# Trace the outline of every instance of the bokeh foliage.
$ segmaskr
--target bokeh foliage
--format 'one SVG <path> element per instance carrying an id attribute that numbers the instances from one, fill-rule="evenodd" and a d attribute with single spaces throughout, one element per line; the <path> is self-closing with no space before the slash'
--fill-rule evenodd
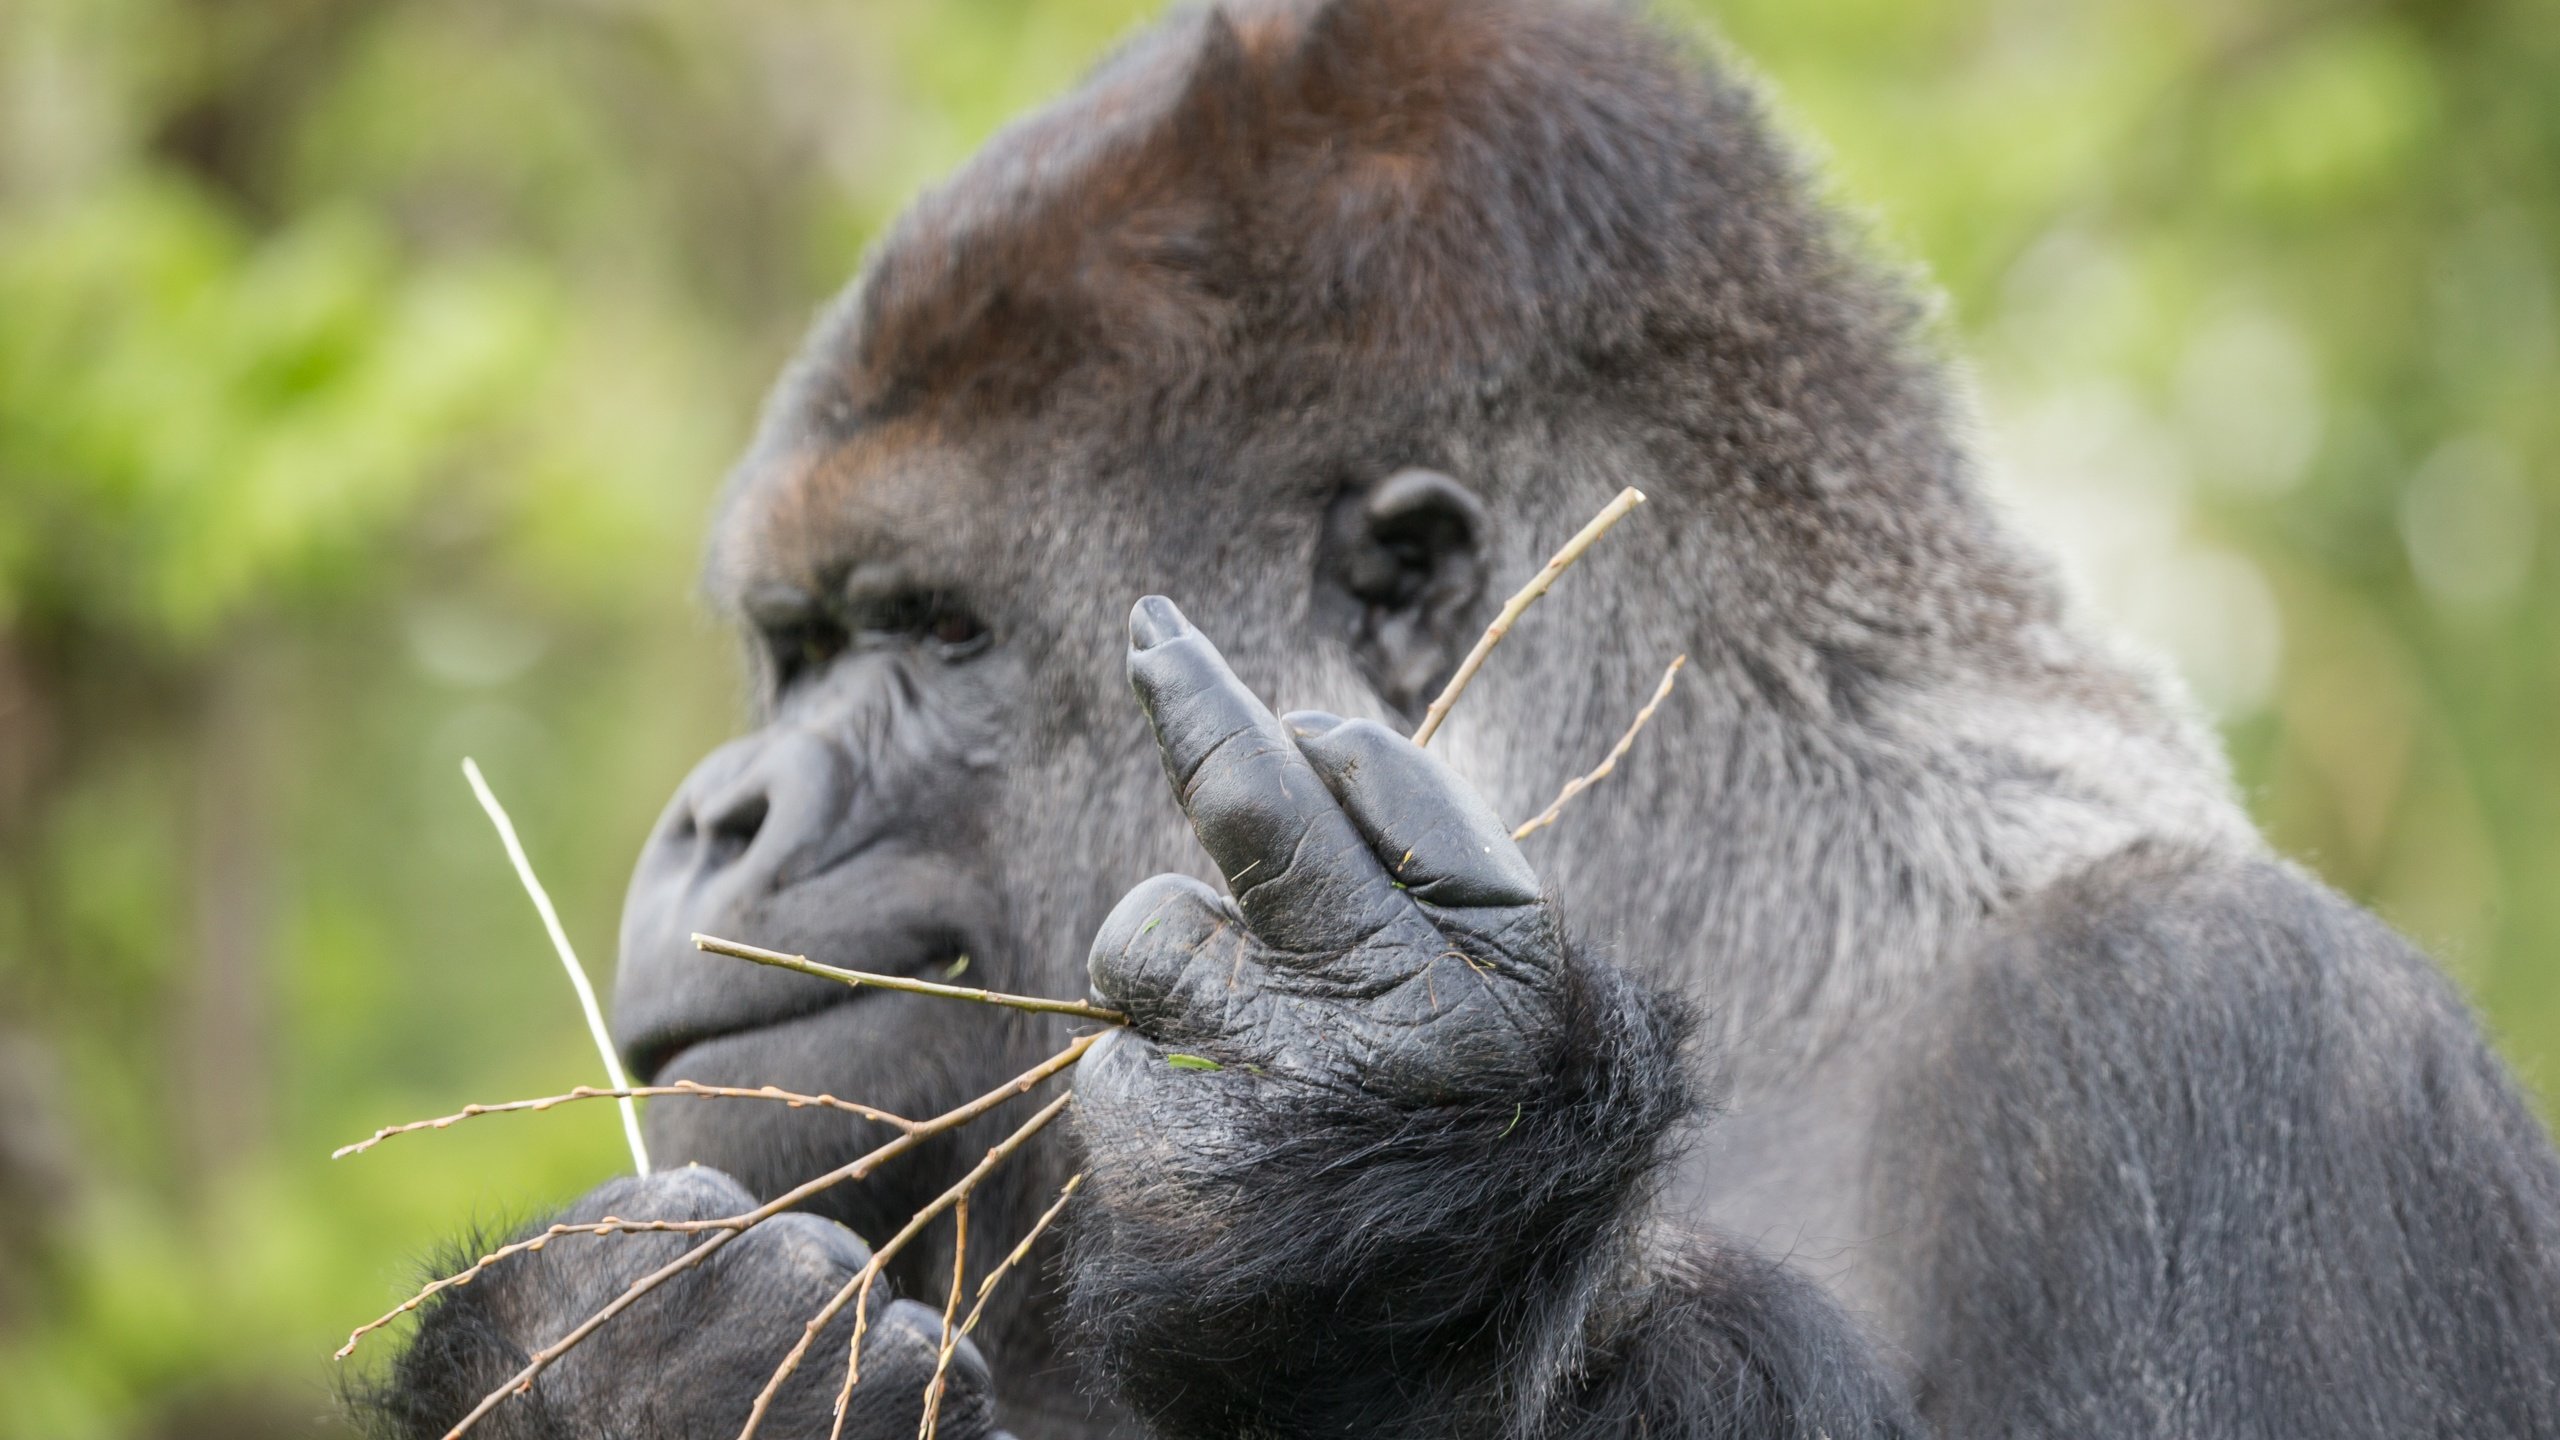
<path id="1" fill-rule="evenodd" d="M 326 1151 L 381 1122 L 589 1079 L 573 1007 L 454 767 L 475 753 L 509 801 L 591 964 L 609 967 L 621 878 L 660 797 L 735 715 L 733 670 L 688 595 L 701 518 L 764 382 L 893 206 L 1022 106 L 1059 89 L 1146 8 L 1130 1 L 442 0 L 0 0 L 0 1436 L 331 1433 L 328 1349 L 454 1224 L 573 1193 L 618 1163 L 611 1112 L 487 1123 L 332 1165 Z M 2560 487 L 2560 32 L 2544 1 L 1739 0 L 1698 8 L 1761 71 L 1881 250 L 1933 274 L 1979 391 L 1996 484 L 2068 557 L 2093 605 L 2186 669 L 2227 730 L 2249 798 L 2280 844 L 2444 953 L 2547 1097 L 2560 1020 L 2560 599 L 2549 528 Z"/>

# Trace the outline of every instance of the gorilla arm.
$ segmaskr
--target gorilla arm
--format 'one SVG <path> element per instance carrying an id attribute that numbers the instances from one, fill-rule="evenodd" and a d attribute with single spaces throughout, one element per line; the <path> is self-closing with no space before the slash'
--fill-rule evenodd
<path id="1" fill-rule="evenodd" d="M 1306 714 L 1275 721 L 1170 604 L 1150 597 L 1133 617 L 1130 668 L 1178 798 L 1236 900 L 1181 877 L 1158 877 L 1126 896 L 1094 941 L 1094 987 L 1133 1019 L 1080 1067 L 1077 1114 L 1094 1181 L 1073 1238 L 1069 1320 L 1121 1399 L 1163 1434 L 1584 1434 L 1855 1438 L 1912 1433 L 1892 1382 L 1847 1321 L 1805 1281 L 1713 1238 L 1648 1248 L 1645 1209 L 1672 1128 L 1692 1107 L 1679 1008 L 1565 944 L 1561 924 L 1505 829 L 1463 782 L 1384 727 Z"/>
<path id="2" fill-rule="evenodd" d="M 1903 1213 L 1884 1225 L 1905 1239 L 1919 1405 L 1946 1435 L 2514 1437 L 2560 1434 L 2560 1169 L 2540 1128 L 2444 976 L 2380 922 L 2287 865 L 2162 847 L 2126 853 L 2055 885 L 1997 925 L 1933 1012 L 1909 1017 L 1904 1032 L 1923 1036 L 1880 1127 Z"/>

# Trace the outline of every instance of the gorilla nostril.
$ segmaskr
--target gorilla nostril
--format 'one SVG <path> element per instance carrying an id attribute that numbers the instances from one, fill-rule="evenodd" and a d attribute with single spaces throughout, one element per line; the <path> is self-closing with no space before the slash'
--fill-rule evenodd
<path id="1" fill-rule="evenodd" d="M 702 828 L 707 840 L 706 862 L 713 868 L 725 866 L 747 850 L 761 830 L 770 812 L 770 801 L 764 793 L 758 792 L 737 797 L 702 822 Z"/>

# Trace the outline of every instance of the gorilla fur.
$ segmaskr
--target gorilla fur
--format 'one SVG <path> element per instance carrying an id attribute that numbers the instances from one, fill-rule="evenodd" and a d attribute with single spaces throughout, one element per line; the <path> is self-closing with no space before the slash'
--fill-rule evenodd
<path id="1" fill-rule="evenodd" d="M 727 488 L 705 568 L 709 597 L 746 635 L 760 728 L 707 759 L 672 800 L 634 875 L 615 1000 L 620 1042 L 647 1077 L 831 1092 L 927 1115 L 989 1088 L 1055 1048 L 1062 1025 L 702 966 L 693 930 L 914 974 L 966 954 L 990 987 L 1061 995 L 1092 981 L 1179 999 L 1085 1059 L 1074 1134 L 1027 1150 L 976 1211 L 970 1273 L 983 1273 L 1059 1180 L 1092 1169 L 1067 1246 L 991 1309 L 944 1434 L 1313 1436 L 1359 1432 L 1643 1436 L 2549 1436 L 2560 1428 L 2560 1162 L 2451 986 L 2382 925 L 2266 853 L 2176 685 L 2119 655 L 1975 490 L 1957 395 L 1905 284 L 1860 258 L 1729 69 L 1616 7 L 1552 0 L 1240 0 L 1174 14 L 914 205 L 815 329 Z M 1212 832 L 1312 800 L 1314 780 L 1203 816 L 1156 708 L 1132 712 L 1120 618 L 1137 595 L 1166 592 L 1216 638 L 1218 687 L 1405 724 L 1508 592 L 1610 494 L 1633 482 L 1652 499 L 1515 630 L 1436 740 L 1417 812 L 1526 816 L 1607 746 L 1672 653 L 1693 662 L 1626 769 L 1508 859 L 1559 919 L 1518 1001 L 1553 1051 L 1502 1088 L 1437 1097 L 1404 1081 L 1453 1059 L 1415 1023 L 1388 1071 L 1340 1044 L 1440 961 L 1412 944 L 1276 947 L 1262 931 L 1394 899 L 1380 880 L 1287 902 L 1225 870 Z M 729 1434 L 746 1358 L 659 1341 L 770 1325 L 777 1287 L 853 1236 L 724 1256 L 736 1282 L 687 1292 L 587 1370 L 663 1396 L 657 1434 Z M 477 1377 L 577 1320 L 540 1297 L 590 1293 L 616 1247 L 558 1247 L 426 1312 L 385 1432 L 433 1436 Z M 655 1101 L 650 1143 L 769 1195 L 877 1141 L 846 1118 Z M 878 1238 L 994 1137 L 994 1120 L 801 1216 Z M 1235 1007 L 1113 907 L 1122 894 L 1188 898 L 1186 944 L 1263 967 Z M 628 1425 L 571 1375 L 495 1412 L 490 1436 Z M 1269 980 L 1385 956 L 1377 985 L 1281 994 Z M 1177 1076 L 1153 1047 L 1197 1030 L 1242 1064 Z M 893 1271 L 902 1291 L 933 1294 L 952 1256 L 932 1241 Z M 1243 759 L 1286 767 L 1316 752 L 1267 728 Z"/>

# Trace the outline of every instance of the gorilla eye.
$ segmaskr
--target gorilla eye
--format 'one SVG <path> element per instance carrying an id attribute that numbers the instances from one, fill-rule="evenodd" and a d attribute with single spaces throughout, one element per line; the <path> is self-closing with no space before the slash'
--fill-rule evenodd
<path id="1" fill-rule="evenodd" d="M 771 627 L 767 631 L 767 643 L 773 659 L 778 689 L 787 690 L 804 677 L 825 668 L 848 648 L 851 638 L 842 626 L 829 619 L 810 617 Z"/>
<path id="2" fill-rule="evenodd" d="M 904 592 L 858 607 L 856 629 L 866 644 L 894 643 L 919 645 L 948 660 L 963 659 L 984 649 L 991 639 L 985 623 L 949 595 L 931 591 Z"/>
<path id="3" fill-rule="evenodd" d="M 930 638 L 937 645 L 953 653 L 971 653 L 988 638 L 986 629 L 975 617 L 959 611 L 948 611 L 936 616 L 930 630 Z"/>

